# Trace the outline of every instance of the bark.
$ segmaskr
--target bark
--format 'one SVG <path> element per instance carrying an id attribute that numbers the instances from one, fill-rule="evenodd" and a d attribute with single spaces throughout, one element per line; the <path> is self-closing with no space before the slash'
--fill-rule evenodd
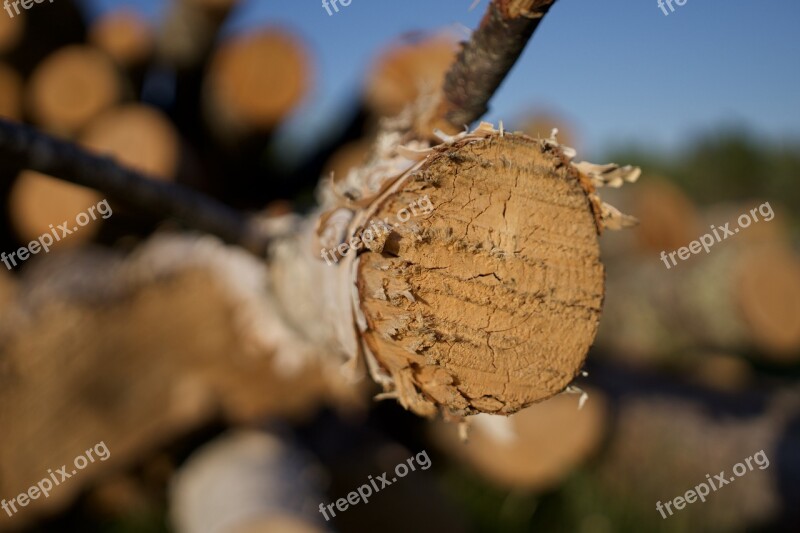
<path id="1" fill-rule="evenodd" d="M 188 189 L 168 183 L 158 182 L 120 165 L 108 158 L 90 154 L 71 143 L 42 134 L 31 128 L 0 120 L 0 155 L 14 164 L 106 193 L 108 197 L 145 213 L 150 213 L 163 218 L 174 217 L 194 228 L 220 237 L 227 242 L 235 243 L 259 256 L 264 256 L 268 240 L 256 223 L 231 209 L 205 196 Z"/>
<path id="2" fill-rule="evenodd" d="M 514 65 L 543 18 L 556 0 L 493 0 L 479 26 L 468 42 L 464 43 L 456 61 L 446 75 L 442 98 L 431 125 L 452 133 L 461 130 L 478 119 L 488 111 L 488 102 Z"/>

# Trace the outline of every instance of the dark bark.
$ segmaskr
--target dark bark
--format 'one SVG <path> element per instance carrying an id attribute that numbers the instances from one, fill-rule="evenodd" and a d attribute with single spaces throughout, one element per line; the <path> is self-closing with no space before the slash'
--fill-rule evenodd
<path id="1" fill-rule="evenodd" d="M 150 213 L 161 218 L 174 218 L 194 229 L 213 234 L 232 244 L 239 245 L 260 256 L 265 256 L 268 239 L 253 221 L 229 207 L 199 193 L 172 183 L 157 181 L 123 166 L 110 158 L 91 154 L 73 143 L 57 139 L 26 126 L 0 119 L 0 158 L 8 163 L 46 174 L 105 193 L 110 199 L 145 213 Z"/>
<path id="2" fill-rule="evenodd" d="M 494 0 L 490 4 L 479 27 L 473 34 L 470 40 L 464 43 L 456 61 L 446 76 L 443 92 L 443 98 L 437 114 L 456 130 L 462 129 L 479 118 L 488 111 L 488 102 L 515 63 L 544 16 L 556 0 Z"/>

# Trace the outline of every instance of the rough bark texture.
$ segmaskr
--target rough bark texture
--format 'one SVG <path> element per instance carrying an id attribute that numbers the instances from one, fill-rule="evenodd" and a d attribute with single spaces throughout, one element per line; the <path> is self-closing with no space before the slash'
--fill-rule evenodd
<path id="1" fill-rule="evenodd" d="M 75 145 L 38 132 L 32 128 L 0 119 L 0 155 L 6 162 L 53 176 L 72 183 L 102 191 L 112 200 L 119 199 L 128 206 L 146 213 L 167 217 L 174 217 L 197 229 L 219 236 L 227 242 L 236 243 L 259 256 L 265 255 L 268 239 L 258 225 L 232 209 L 190 189 L 153 180 L 129 168 L 118 165 L 113 160 L 86 152 Z"/>
<path id="2" fill-rule="evenodd" d="M 431 157 L 403 188 L 380 204 L 375 219 L 395 219 L 398 212 L 426 194 L 435 208 L 432 214 L 399 225 L 388 237 L 382 251 L 368 251 L 359 256 L 358 292 L 368 327 L 364 335 L 370 349 L 395 382 L 401 402 L 419 414 L 432 415 L 437 403 L 456 415 L 478 412 L 508 414 L 562 391 L 578 373 L 597 330 L 603 296 L 603 267 L 600 263 L 595 216 L 585 185 L 557 148 L 522 136 L 505 135 L 474 142 L 456 143 Z"/>
<path id="3" fill-rule="evenodd" d="M 478 119 L 488 111 L 488 101 L 505 78 L 543 18 L 556 0 L 496 0 L 491 2 L 480 26 L 463 46 L 456 61 L 446 76 L 442 100 L 436 113 L 433 124 L 451 132 L 458 131 Z"/>

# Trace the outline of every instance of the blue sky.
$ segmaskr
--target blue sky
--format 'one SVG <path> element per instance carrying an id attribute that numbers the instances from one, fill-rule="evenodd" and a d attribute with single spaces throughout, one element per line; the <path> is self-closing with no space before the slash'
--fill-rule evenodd
<path id="1" fill-rule="evenodd" d="M 727 126 L 745 127 L 774 141 L 800 138 L 800 71 L 800 3 L 795 0 L 690 0 L 666 17 L 655 0 L 558 0 L 514 70 L 495 97 L 488 119 L 512 124 L 528 110 L 552 109 L 575 125 L 581 145 L 590 156 L 633 140 L 668 149 L 678 147 L 693 135 Z M 356 0 L 330 17 L 317 0 L 245 0 L 225 29 L 231 33 L 266 23 L 287 25 L 305 37 L 316 63 L 316 85 L 285 131 L 292 138 L 309 139 L 316 130 L 347 110 L 359 93 L 362 77 L 377 51 L 394 37 L 410 31 L 476 26 L 488 0 L 469 10 L 473 0 Z M 164 4 L 157 0 L 133 3 L 154 16 Z M 90 0 L 96 8 L 118 4 L 120 0 Z"/>

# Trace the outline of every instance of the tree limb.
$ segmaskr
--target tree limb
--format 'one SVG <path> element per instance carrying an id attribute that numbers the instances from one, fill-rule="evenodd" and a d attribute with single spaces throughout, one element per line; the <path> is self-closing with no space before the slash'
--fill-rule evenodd
<path id="1" fill-rule="evenodd" d="M 441 100 L 431 122 L 431 127 L 438 127 L 453 134 L 479 118 L 488 111 L 488 102 L 513 66 L 541 21 L 556 0 L 492 0 L 478 28 L 467 42 L 463 43 L 461 51 L 446 76 Z"/>
<path id="2" fill-rule="evenodd" d="M 200 193 L 172 183 L 157 181 L 130 169 L 107 157 L 97 156 L 70 142 L 58 139 L 27 126 L 0 119 L 0 159 L 16 166 L 40 172 L 105 193 L 112 199 L 143 212 L 149 212 L 161 218 L 176 218 L 191 228 L 215 235 L 229 243 L 238 245 L 262 257 L 266 254 L 268 238 L 253 221 L 234 210 Z"/>

